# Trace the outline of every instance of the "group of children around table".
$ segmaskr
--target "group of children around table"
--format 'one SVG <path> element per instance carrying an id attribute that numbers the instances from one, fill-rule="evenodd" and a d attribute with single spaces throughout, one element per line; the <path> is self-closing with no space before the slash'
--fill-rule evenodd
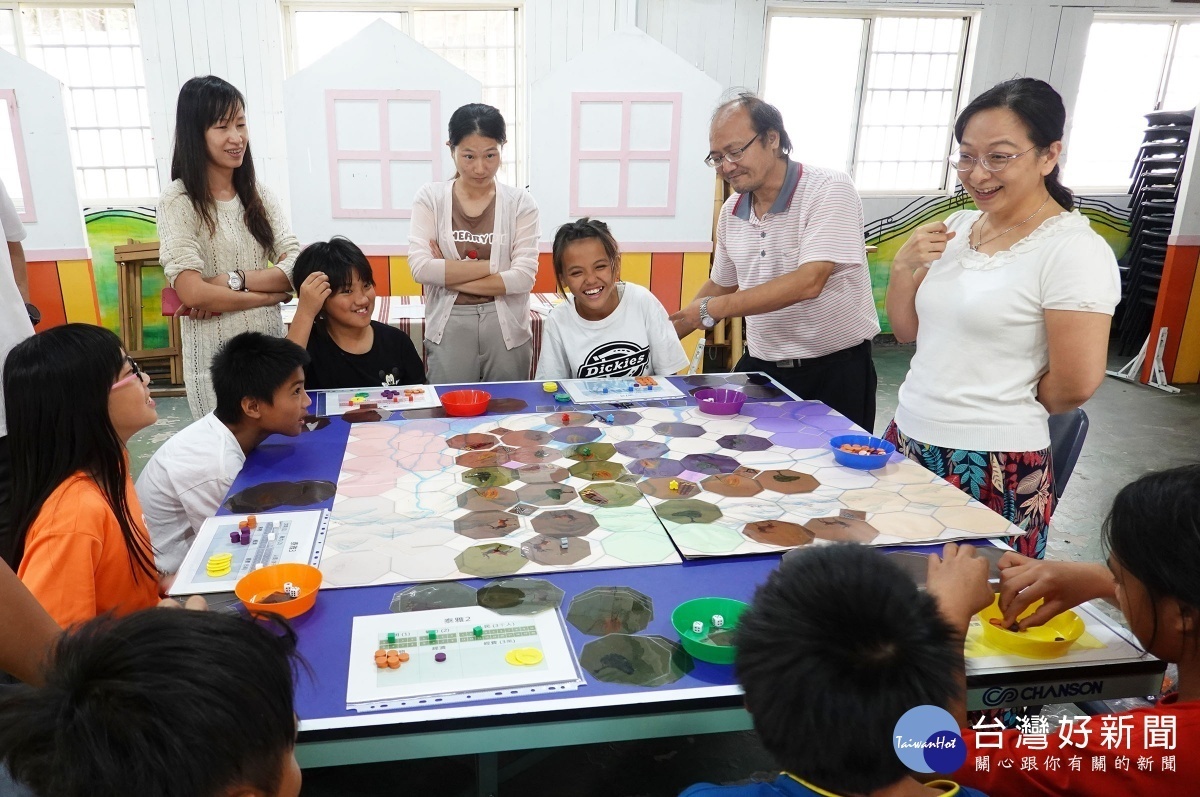
<path id="1" fill-rule="evenodd" d="M 297 795 L 292 686 L 296 641 L 290 631 L 214 613 L 153 610 L 204 519 L 215 513 L 250 451 L 272 434 L 295 436 L 304 430 L 309 402 L 306 389 L 424 382 L 422 363 L 406 335 L 370 319 L 375 297 L 369 262 L 348 239 L 308 246 L 294 265 L 300 303 L 287 340 L 249 331 L 228 340 L 211 365 L 217 408 L 164 443 L 133 485 L 125 445 L 157 418 L 146 377 L 110 331 L 72 323 L 24 340 L 8 356 L 3 375 L 14 470 L 14 528 L 1 553 L 57 625 L 74 629 L 54 642 L 48 669 L 23 672 L 33 684 L 0 694 L 0 752 L 15 777 L 39 794 Z M 1001 562 L 1001 596 L 1008 624 L 1038 597 L 1047 603 L 1024 627 L 1094 597 L 1116 601 L 1147 651 L 1179 665 L 1179 691 L 1142 714 L 1170 720 L 1176 744 L 1175 770 L 1108 767 L 1104 772 L 1005 766 L 1022 757 L 1016 731 L 1004 731 L 1004 746 L 985 747 L 980 732 L 965 727 L 963 643 L 970 616 L 993 599 L 984 564 L 969 546 L 950 545 L 931 560 L 925 594 L 882 553 L 851 545 L 815 547 L 787 560 L 761 588 L 737 631 L 737 672 L 760 738 L 785 771 L 775 779 L 730 787 L 695 785 L 688 795 L 889 795 L 980 794 L 947 781 L 919 782 L 894 753 L 892 737 L 897 719 L 916 704 L 943 707 L 957 718 L 971 756 L 954 777 L 989 794 L 1123 794 L 1157 788 L 1182 795 L 1198 781 L 1200 757 L 1186 755 L 1200 735 L 1200 469 L 1198 465 L 1146 476 L 1120 492 L 1105 528 L 1107 566 L 1032 560 L 1010 553 Z M 538 376 L 546 379 L 577 376 L 588 355 L 614 337 L 638 336 L 648 374 L 674 374 L 687 360 L 664 309 L 647 290 L 621 281 L 618 245 L 602 221 L 583 219 L 559 228 L 552 251 L 556 278 L 571 295 L 547 317 Z M 0 642 L 0 668 L 11 669 L 37 640 L 20 636 Z M 2 570 L 0 588 L 5 611 L 36 612 Z M 1088 757 L 1109 754 L 1097 735 L 1070 752 Z"/>

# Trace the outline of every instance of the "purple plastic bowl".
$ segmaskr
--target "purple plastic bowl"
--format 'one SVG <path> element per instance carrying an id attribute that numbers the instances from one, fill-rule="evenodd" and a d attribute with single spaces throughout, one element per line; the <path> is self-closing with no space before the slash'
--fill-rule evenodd
<path id="1" fill-rule="evenodd" d="M 742 392 L 737 390 L 724 388 L 706 388 L 696 392 L 695 397 L 698 403 L 698 409 L 702 412 L 712 415 L 734 415 L 738 414 L 746 400 L 746 395 Z"/>

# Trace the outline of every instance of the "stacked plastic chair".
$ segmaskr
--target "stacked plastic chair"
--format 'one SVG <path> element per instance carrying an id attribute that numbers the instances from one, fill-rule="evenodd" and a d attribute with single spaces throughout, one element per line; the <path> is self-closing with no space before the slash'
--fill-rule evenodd
<path id="1" fill-rule="evenodd" d="M 1193 120 L 1193 110 L 1181 112 L 1158 111 L 1146 115 L 1148 126 L 1132 170 L 1130 246 L 1120 264 L 1123 300 L 1117 312 L 1120 355 L 1136 354 L 1148 335 L 1157 299 L 1167 248 L 1167 241 L 1174 218 L 1177 196 Z"/>

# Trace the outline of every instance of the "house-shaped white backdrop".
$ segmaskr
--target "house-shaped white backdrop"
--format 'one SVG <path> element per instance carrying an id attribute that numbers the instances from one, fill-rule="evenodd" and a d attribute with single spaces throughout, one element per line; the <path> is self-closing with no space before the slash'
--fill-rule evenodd
<path id="1" fill-rule="evenodd" d="M 22 243 L 28 259 L 61 260 L 89 258 L 70 146 L 62 96 L 62 87 L 57 79 L 18 57 L 0 49 L 0 173 L 10 194 L 19 198 L 18 209 L 28 236 Z"/>
<path id="2" fill-rule="evenodd" d="M 712 206 L 715 186 L 713 170 L 702 164 L 708 149 L 708 122 L 722 92 L 719 84 L 639 29 L 628 26 L 601 39 L 580 56 L 564 64 L 531 86 L 531 190 L 540 206 L 544 238 L 551 239 L 557 224 L 586 214 L 607 221 L 624 248 L 636 247 L 642 250 L 707 251 L 711 248 Z"/>
<path id="3" fill-rule="evenodd" d="M 483 92 L 479 82 L 384 21 L 378 21 L 283 83 L 293 228 L 302 243 L 326 239 L 336 234 L 347 236 L 369 253 L 399 254 L 407 249 L 412 200 L 418 188 L 425 182 L 448 179 L 455 173 L 446 143 L 448 118 L 461 105 L 480 101 Z"/>

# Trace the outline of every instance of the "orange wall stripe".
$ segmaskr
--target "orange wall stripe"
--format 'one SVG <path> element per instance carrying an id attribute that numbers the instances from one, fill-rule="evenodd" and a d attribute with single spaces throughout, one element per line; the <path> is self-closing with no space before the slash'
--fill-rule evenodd
<path id="1" fill-rule="evenodd" d="M 89 260 L 70 260 L 57 262 L 57 271 L 62 294 L 65 317 L 68 322 L 77 322 L 100 325 L 100 314 L 91 264 Z"/>
<path id="2" fill-rule="evenodd" d="M 1162 357 L 1168 381 L 1173 381 L 1173 372 L 1179 349 L 1200 254 L 1200 246 L 1186 246 L 1168 245 L 1156 306 L 1150 330 L 1150 343 L 1139 379 L 1144 383 L 1149 381 L 1153 364 L 1153 348 L 1157 341 L 1158 330 L 1165 326 L 1169 329 L 1166 349 Z"/>
<path id="3" fill-rule="evenodd" d="M 537 277 L 532 292 L 537 293 L 553 293 L 557 291 L 557 284 L 555 278 L 552 257 L 551 253 L 539 253 L 538 261 L 539 263 Z"/>
<path id="4" fill-rule="evenodd" d="M 42 320 L 35 329 L 40 332 L 67 322 L 56 261 L 44 261 L 27 263 L 31 301 L 41 310 Z"/>
<path id="5" fill-rule="evenodd" d="M 389 256 L 390 288 L 390 295 L 403 296 L 422 296 L 421 285 L 413 279 L 406 256 L 402 255 Z"/>
<path id="6" fill-rule="evenodd" d="M 681 287 L 683 272 L 683 253 L 653 253 L 652 258 L 651 283 L 650 289 L 670 314 L 680 309 Z"/>
<path id="7" fill-rule="evenodd" d="M 375 284 L 376 294 L 384 296 L 393 295 L 390 289 L 391 285 L 390 258 L 387 256 L 367 256 L 367 259 L 370 264 Z"/>

